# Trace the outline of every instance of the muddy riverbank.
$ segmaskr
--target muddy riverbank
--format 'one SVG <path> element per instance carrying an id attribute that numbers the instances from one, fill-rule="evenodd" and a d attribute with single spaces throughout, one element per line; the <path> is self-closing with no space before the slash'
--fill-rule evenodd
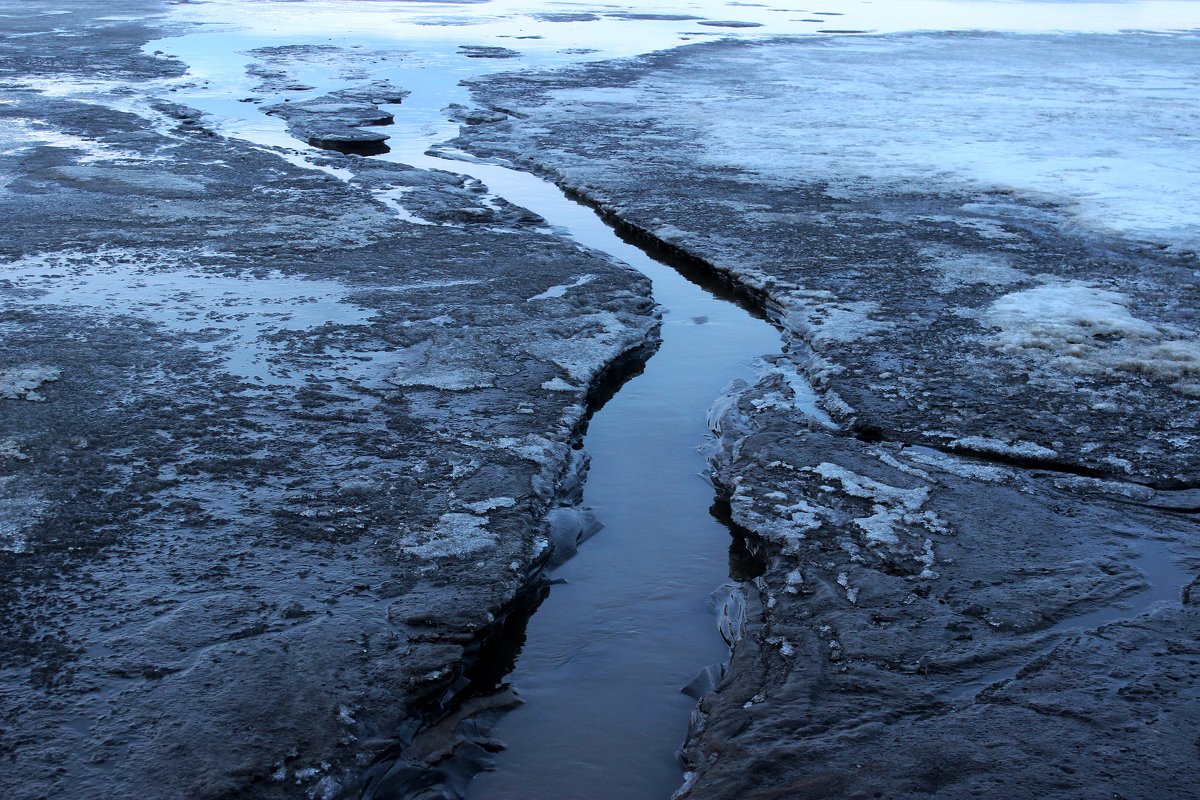
<path id="1" fill-rule="evenodd" d="M 950 3 L 865 4 L 799 17 L 780 7 L 595 10 L 566 14 L 494 4 L 299 3 L 158 3 L 0 3 L 0 565 L 0 746 L 5 797 L 451 797 L 474 790 L 479 798 L 536 796 L 573 795 L 580 779 L 598 796 L 765 797 L 1193 797 L 1200 660 L 1197 612 L 1200 392 L 1198 165 L 1187 120 L 1199 108 L 1196 41 L 1160 3 L 1087 4 L 1086 27 L 1070 34 L 1073 4 L 1028 3 L 1019 34 L 960 32 L 1000 24 Z M 538 179 L 471 161 L 490 160 L 552 179 L 690 280 L 626 244 Z M 550 590 L 546 571 L 595 528 L 581 501 L 610 527 Z M 826 36 L 694 45 L 627 60 L 599 60 L 714 38 L 821 32 Z M 589 414 L 617 393 L 597 421 L 594 485 L 577 446 Z M 715 619 L 702 601 L 729 575 Z M 727 671 L 715 623 L 736 644 Z M 564 603 L 526 624 L 546 595 Z M 941 25 L 952 33 L 886 33 Z"/>
<path id="2" fill-rule="evenodd" d="M 690 776 L 683 797 L 1058 796 L 1192 796 L 1195 779 L 1189 731 L 1197 722 L 1197 611 L 1188 598 L 1198 570 L 1195 435 L 1198 425 L 1195 218 L 1157 210 L 1137 192 L 1151 192 L 1165 144 L 1188 134 L 1173 122 L 1179 103 L 1196 103 L 1194 38 L 1184 35 L 1152 51 L 1141 37 L 1026 37 L 977 34 L 909 36 L 751 45 L 713 44 L 565 72 L 493 78 L 473 84 L 480 106 L 507 111 L 509 119 L 470 126 L 455 146 L 542 172 L 649 236 L 684 250 L 760 293 L 789 331 L 788 354 L 756 384 L 731 393 L 713 415 L 721 443 L 712 461 L 735 522 L 766 567 L 745 585 L 747 622 L 729 673 L 701 705 L 686 752 Z M 1131 56 L 1124 70 L 1157 70 L 1153 89 L 1131 79 L 1080 122 L 1081 86 L 1125 80 L 1109 59 L 1115 47 Z M 798 408 L 797 373 L 812 382 L 834 429 Z M 895 92 L 897 137 L 864 126 L 888 108 L 879 92 Z M 1114 159 L 1082 190 L 1073 169 L 1094 169 L 1103 158 Z M 975 102 L 1001 89 L 1030 103 Z M 1125 160 L 1142 163 L 1144 183 L 1124 180 Z M 969 50 L 972 78 L 949 77 Z M 1124 156 L 1090 154 L 1103 140 Z M 1154 101 L 1167 85 L 1173 101 Z"/>
<path id="3" fill-rule="evenodd" d="M 6 797 L 265 797 L 330 792 L 455 697 L 465 666 L 549 555 L 541 518 L 556 501 L 591 384 L 609 364 L 652 341 L 658 323 L 645 279 L 628 268 L 543 231 L 540 219 L 495 202 L 457 176 L 378 164 L 373 179 L 419 194 L 424 215 L 457 223 L 435 226 L 402 220 L 369 190 L 210 130 L 194 111 L 153 98 L 182 68 L 139 48 L 162 34 L 147 4 L 96 4 L 51 17 L 66 40 L 10 4 L 2 10 L 29 23 L 28 35 L 6 35 L 0 106 L 5 138 L 2 150 L 3 433 L 3 711 Z"/>

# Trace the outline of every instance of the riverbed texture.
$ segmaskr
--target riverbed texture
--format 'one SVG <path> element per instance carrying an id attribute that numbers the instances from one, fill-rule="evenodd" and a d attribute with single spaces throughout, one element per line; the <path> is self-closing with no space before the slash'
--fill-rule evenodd
<path id="1" fill-rule="evenodd" d="M 717 542 L 714 586 L 677 583 L 666 551 L 689 548 L 689 522 L 655 554 L 648 598 L 714 598 L 678 629 L 708 629 L 718 662 L 678 664 L 679 682 L 657 678 L 682 721 L 673 739 L 636 745 L 679 798 L 1200 798 L 1200 318 L 1199 3 L 1024 4 L 1020 23 L 962 13 L 963 3 L 900 2 L 888 12 L 850 1 L 819 12 L 731 4 L 656 9 L 444 4 L 444 8 L 337 0 L 280 3 L 0 2 L 0 794 L 7 798 L 459 798 L 473 791 L 477 798 L 565 796 L 539 786 L 535 736 L 543 710 L 510 713 L 564 657 L 530 628 L 530 662 L 516 668 L 530 615 L 556 598 L 547 578 L 600 528 L 586 508 L 588 416 L 645 369 L 614 415 L 661 406 L 681 370 L 711 397 L 675 429 L 642 418 L 642 448 L 682 447 L 681 472 L 635 480 L 644 495 L 704 497 L 694 541 Z M 653 275 L 660 265 L 555 224 L 469 173 L 472 160 L 532 171 L 597 209 L 626 239 L 776 327 L 745 336 Z M 641 798 L 656 789 L 569 755 L 547 770 L 611 797 Z M 733 351 L 676 362 L 671 326 L 710 326 Z M 642 460 L 606 417 L 597 488 Z M 607 689 L 641 669 L 636 644 L 585 659 Z M 581 751 L 620 747 L 620 713 L 589 717 Z M 586 601 L 590 579 L 638 556 L 609 551 L 602 566 L 562 570 Z M 594 641 L 626 635 L 620 599 L 596 621 Z M 613 517 L 613 547 L 640 513 L 632 501 Z M 661 510 L 631 537 L 656 536 L 670 515 Z M 504 767 L 506 723 L 516 767 Z"/>
<path id="2" fill-rule="evenodd" d="M 459 177 L 379 164 L 369 180 L 419 193 L 424 216 L 459 226 L 404 222 L 368 190 L 208 130 L 186 107 L 132 95 L 129 113 L 36 90 L 38 82 L 149 81 L 178 74 L 179 65 L 138 51 L 157 32 L 142 22 L 104 22 L 114 3 L 74 6 L 68 50 L 47 34 L 6 37 L 0 93 L 3 244 L 2 480 L 3 636 L 3 794 L 8 797 L 163 797 L 298 796 L 318 785 L 324 793 L 456 697 L 467 664 L 549 555 L 540 520 L 556 502 L 591 382 L 611 361 L 646 344 L 657 325 L 646 282 L 639 274 L 545 232 L 522 210 L 489 203 Z M 18 4 L 8 5 L 4 23 L 44 27 Z M 132 3 L 121 11 L 140 17 L 158 6 Z"/>
<path id="3" fill-rule="evenodd" d="M 745 626 L 724 679 L 700 704 L 685 751 L 688 798 L 1195 796 L 1199 613 L 1193 602 L 1197 569 L 1198 292 L 1197 217 L 1158 192 L 1157 174 L 1180 152 L 1179 172 L 1194 179 L 1197 161 L 1181 108 L 1197 109 L 1197 41 L 1188 34 L 1151 45 L 1145 36 L 927 35 L 698 46 L 628 62 L 475 83 L 482 104 L 511 112 L 512 120 L 469 127 L 458 146 L 541 170 L 646 237 L 687 251 L 757 292 L 787 334 L 787 350 L 755 385 L 733 390 L 714 410 L 714 476 L 736 525 L 763 567 L 745 584 Z M 799 376 L 811 381 L 832 424 L 803 408 L 807 390 Z"/>

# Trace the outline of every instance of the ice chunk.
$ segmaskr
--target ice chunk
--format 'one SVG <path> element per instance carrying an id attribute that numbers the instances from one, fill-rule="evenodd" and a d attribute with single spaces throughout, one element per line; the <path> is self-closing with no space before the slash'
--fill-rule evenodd
<path id="1" fill-rule="evenodd" d="M 569 284 L 553 286 L 541 293 L 532 297 L 528 298 L 528 301 L 536 301 L 563 297 L 567 290 L 585 285 L 593 281 L 596 276 L 591 274 L 586 274 L 576 278 L 576 280 Z"/>
<path id="2" fill-rule="evenodd" d="M 411 555 L 430 560 L 439 558 L 464 556 L 487 549 L 495 545 L 496 537 L 484 528 L 487 522 L 485 517 L 462 513 L 447 513 L 440 517 L 438 526 L 427 540 L 421 543 L 408 544 L 401 547 L 402 551 Z"/>
<path id="3" fill-rule="evenodd" d="M 9 399 L 23 399 L 36 402 L 45 401 L 44 397 L 35 391 L 44 384 L 58 379 L 61 375 L 61 370 L 53 367 L 36 367 L 29 367 L 0 370 L 0 398 Z"/>
<path id="4" fill-rule="evenodd" d="M 1015 457 L 1047 459 L 1053 458 L 1057 455 L 1056 451 L 1034 443 L 1022 440 L 1005 441 L 993 438 L 978 436 L 970 436 L 954 439 L 948 444 L 952 447 L 959 448 L 966 450 Z"/>
<path id="5" fill-rule="evenodd" d="M 510 497 L 497 497 L 470 503 L 465 503 L 463 506 L 477 514 L 484 514 L 492 510 L 499 508 L 509 508 L 516 505 L 516 500 Z"/>

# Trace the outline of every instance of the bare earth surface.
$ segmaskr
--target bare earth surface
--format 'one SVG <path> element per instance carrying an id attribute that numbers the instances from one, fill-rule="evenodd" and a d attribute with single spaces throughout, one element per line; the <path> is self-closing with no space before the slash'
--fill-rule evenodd
<path id="1" fill-rule="evenodd" d="M 172 61 L 140 55 L 139 46 L 162 33 L 147 23 L 103 21 L 101 16 L 155 12 L 157 3 L 75 3 L 69 16 L 37 17 L 22 4 L 5 4 L 0 71 L 0 407 L 0 632 L 0 748 L 4 797 L 261 797 L 336 792 L 335 776 L 352 775 L 465 687 L 462 671 L 548 555 L 541 524 L 571 466 L 569 449 L 592 378 L 625 351 L 644 346 L 656 323 L 643 277 L 536 229 L 540 221 L 446 175 L 376 163 L 351 184 L 209 132 L 189 110 L 140 96 L 137 86 L 179 72 Z M 76 81 L 127 82 L 133 114 L 50 97 L 33 87 Z M 408 187 L 435 225 L 404 222 L 370 193 L 377 188 Z M 585 285 L 529 301 L 584 274 L 595 276 Z M 77 35 L 65 39 L 48 32 L 47 19 Z"/>
<path id="2" fill-rule="evenodd" d="M 512 119 L 467 127 L 457 146 L 543 172 L 644 235 L 684 250 L 756 291 L 789 334 L 789 350 L 757 385 L 736 390 L 714 409 L 716 477 L 759 565 L 747 572 L 744 628 L 725 678 L 702 702 L 686 749 L 688 798 L 908 797 L 1196 797 L 1200 617 L 1188 588 L 1199 571 L 1196 433 L 1199 427 L 1196 220 L 1142 204 L 1122 153 L 1149 175 L 1164 152 L 1139 149 L 1151 130 L 1188 153 L 1185 117 L 1196 108 L 1197 42 L 1185 35 L 1149 46 L 1148 37 L 1031 37 L 976 34 L 706 45 L 566 72 L 501 76 L 474 84 L 479 103 Z M 835 426 L 805 413 L 796 374 L 810 378 Z M 988 79 L 1000 111 L 971 106 Z M 1108 151 L 1079 151 L 1108 137 Z M 1115 50 L 1130 60 L 1106 71 Z M 1091 171 L 1085 192 L 1072 174 Z M 892 127 L 877 124 L 895 103 Z M 1153 72 L 1154 87 L 1133 78 Z"/>
<path id="3" fill-rule="evenodd" d="M 542 173 L 601 208 L 628 233 L 701 262 L 768 312 L 786 336 L 756 382 L 714 399 L 712 472 L 737 541 L 726 630 L 737 638 L 726 670 L 701 700 L 684 748 L 684 798 L 1200 798 L 1200 525 L 1199 166 L 1193 128 L 1200 106 L 1200 46 L 1193 34 L 1045 35 L 945 33 L 705 44 L 573 69 L 502 74 L 471 84 L 477 106 L 446 109 L 464 128 L 452 147 Z M 185 66 L 141 46 L 177 32 L 150 0 L 32 4 L 0 0 L 0 749 L 4 798 L 457 797 L 495 743 L 478 723 L 518 701 L 486 690 L 512 665 L 512 645 L 544 590 L 549 511 L 577 495 L 581 464 L 570 450 L 600 385 L 654 348 L 660 323 L 643 276 L 548 229 L 541 219 L 459 176 L 335 152 L 379 152 L 382 124 L 409 90 L 340 73 L 336 90 L 296 105 L 263 107 L 298 139 L 334 150 L 316 160 L 222 135 L 198 111 L 169 100 Z M 319 63 L 321 54 L 282 47 L 258 51 L 261 97 L 289 90 L 289 61 Z M 516 50 L 478 46 L 464 57 L 507 60 Z M 704 18 L 705 36 L 755 23 Z M 542 21 L 568 26 L 597 16 L 562 12 Z"/>

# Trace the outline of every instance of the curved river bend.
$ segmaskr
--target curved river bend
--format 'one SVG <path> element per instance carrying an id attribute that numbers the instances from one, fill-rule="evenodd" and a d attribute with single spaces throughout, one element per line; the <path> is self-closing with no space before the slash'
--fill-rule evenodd
<path id="1" fill-rule="evenodd" d="M 754 357 L 780 350 L 779 333 L 766 321 L 704 289 L 617 236 L 594 211 L 567 198 L 556 186 L 534 175 L 492 165 L 426 156 L 428 147 L 456 136 L 457 124 L 446 121 L 443 110 L 450 102 L 470 103 L 459 80 L 499 68 L 461 57 L 454 41 L 403 44 L 407 52 L 419 46 L 419 59 L 371 72 L 370 80 L 387 79 L 413 93 L 392 109 L 397 123 L 378 129 L 392 136 L 387 160 L 474 176 L 493 194 L 533 211 L 579 244 L 605 252 L 648 275 L 663 313 L 662 344 L 642 373 L 625 384 L 591 420 L 583 446 L 592 459 L 582 499 L 604 526 L 573 558 L 554 570 L 555 587 L 529 623 L 524 647 L 510 681 L 527 702 L 501 719 L 492 733 L 508 746 L 496 759 L 496 769 L 475 778 L 468 796 L 480 800 L 551 798 L 668 798 L 683 780 L 674 752 L 682 741 L 696 700 L 680 691 L 702 669 L 728 657 L 708 597 L 729 578 L 730 532 L 708 512 L 715 498 L 700 447 L 707 439 L 707 408 L 733 380 L 755 380 Z M 252 92 L 249 50 L 280 44 L 328 44 L 329 38 L 289 33 L 282 39 L 246 31 L 198 33 L 151 43 L 147 48 L 178 56 L 189 65 L 193 82 L 176 93 L 179 100 L 206 113 L 223 134 L 290 151 L 289 160 L 307 166 L 308 151 L 287 135 L 280 122 L 237 100 Z M 298 77 L 317 95 L 342 87 L 332 66 L 312 65 Z M 394 206 L 403 217 L 420 211 Z M 376 41 L 369 46 L 399 46 Z"/>

